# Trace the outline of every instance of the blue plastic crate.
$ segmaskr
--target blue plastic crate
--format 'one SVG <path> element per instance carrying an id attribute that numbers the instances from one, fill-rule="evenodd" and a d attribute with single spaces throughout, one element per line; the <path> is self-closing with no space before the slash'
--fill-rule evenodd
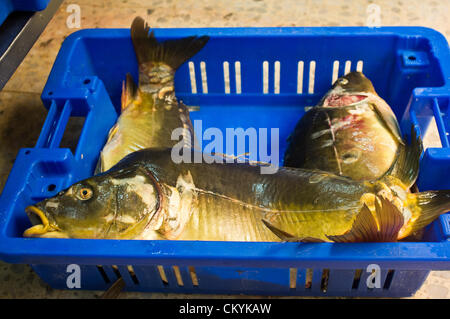
<path id="1" fill-rule="evenodd" d="M 51 0 L 2 0 L 0 3 L 0 26 L 8 16 L 14 11 L 40 11 L 45 9 L 50 1 Z"/>
<path id="2" fill-rule="evenodd" d="M 91 175 L 110 127 L 115 123 L 120 105 L 121 85 L 128 71 L 137 79 L 137 64 L 128 29 L 97 29 L 77 31 L 65 40 L 42 94 L 42 99 L 49 112 L 36 147 L 20 151 L 0 199 L 0 258 L 7 262 L 31 264 L 41 278 L 55 288 L 66 289 L 66 267 L 70 264 L 81 265 L 81 289 L 107 289 L 118 276 L 125 278 L 126 290 L 189 293 L 219 293 L 273 295 L 364 296 L 407 296 L 413 294 L 422 284 L 430 270 L 450 270 L 450 217 L 445 214 L 426 229 L 424 242 L 324 244 L 214 242 L 48 239 L 21 238 L 22 233 L 30 224 L 24 210 L 26 206 L 53 195 L 75 182 Z M 304 106 L 314 105 L 331 85 L 334 65 L 340 76 L 350 64 L 351 70 L 360 69 L 372 80 L 378 92 L 393 108 L 405 133 L 409 133 L 411 122 L 421 133 L 425 132 L 432 117 L 436 118 L 443 147 L 428 149 L 423 157 L 418 185 L 421 190 L 450 188 L 450 150 L 448 146 L 450 81 L 450 58 L 448 44 L 442 35 L 433 30 L 417 27 L 385 27 L 372 29 L 359 27 L 332 28 L 157 29 L 154 34 L 161 40 L 186 36 L 208 34 L 211 38 L 205 48 L 192 59 L 193 75 L 187 62 L 176 73 L 176 91 L 179 98 L 189 105 L 199 106 L 199 110 L 191 113 L 192 120 L 202 119 L 204 127 L 280 128 L 280 160 L 286 147 L 285 139 L 304 112 Z M 75 151 L 59 147 L 69 117 L 85 117 L 83 129 Z M 367 288 L 368 264 L 378 264 L 381 269 L 381 288 Z M 202 80 L 201 65 L 205 66 L 207 80 Z"/>

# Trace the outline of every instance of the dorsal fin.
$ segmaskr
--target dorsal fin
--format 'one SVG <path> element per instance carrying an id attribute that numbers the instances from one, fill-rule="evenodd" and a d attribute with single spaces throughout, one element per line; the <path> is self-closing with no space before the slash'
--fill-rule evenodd
<path id="1" fill-rule="evenodd" d="M 138 92 L 138 88 L 133 80 L 133 79 L 130 73 L 127 73 L 126 77 L 126 81 L 123 82 L 122 88 L 121 105 L 121 109 L 122 111 L 127 108 L 132 101 L 137 99 Z"/>

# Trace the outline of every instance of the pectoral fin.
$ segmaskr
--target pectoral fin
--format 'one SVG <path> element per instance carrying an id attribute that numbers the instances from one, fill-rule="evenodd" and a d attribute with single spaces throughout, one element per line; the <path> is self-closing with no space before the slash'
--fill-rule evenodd
<path id="1" fill-rule="evenodd" d="M 318 238 L 310 237 L 297 237 L 282 230 L 276 227 L 272 224 L 266 220 L 262 219 L 263 222 L 265 226 L 269 228 L 273 233 L 283 241 L 286 242 L 294 242 L 313 243 L 317 243 L 326 242 L 323 240 Z"/>
<path id="2" fill-rule="evenodd" d="M 122 84 L 121 108 L 122 111 L 127 108 L 132 101 L 137 99 L 138 92 L 138 88 L 134 82 L 132 77 L 130 73 L 127 73 L 126 77 L 126 81 Z"/>
<path id="3" fill-rule="evenodd" d="M 379 118 L 394 137 L 400 144 L 405 144 L 401 136 L 399 125 L 396 118 L 394 113 L 386 102 L 379 97 L 376 103 L 371 103 L 372 108 L 379 117 Z"/>
<path id="4" fill-rule="evenodd" d="M 420 136 L 417 136 L 413 125 L 411 128 L 411 142 L 406 145 L 400 145 L 398 157 L 392 167 L 387 174 L 397 177 L 408 189 L 415 183 L 419 172 L 420 158 L 423 151 L 423 144 Z"/>

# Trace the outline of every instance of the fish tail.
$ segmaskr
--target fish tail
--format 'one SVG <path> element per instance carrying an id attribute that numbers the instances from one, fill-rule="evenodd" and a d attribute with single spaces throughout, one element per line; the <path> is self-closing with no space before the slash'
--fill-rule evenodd
<path id="1" fill-rule="evenodd" d="M 406 145 L 401 145 L 401 149 L 398 158 L 392 167 L 388 175 L 396 177 L 409 189 L 415 182 L 418 176 L 419 170 L 420 158 L 423 151 L 423 144 L 420 136 L 417 136 L 413 125 L 411 128 L 411 142 Z"/>
<path id="2" fill-rule="evenodd" d="M 419 209 L 413 212 L 413 217 L 414 221 L 408 226 L 403 234 L 401 234 L 401 238 L 403 238 L 414 232 L 419 230 L 425 227 L 435 220 L 436 218 L 445 213 L 450 211 L 450 190 L 439 190 L 435 191 L 427 191 L 416 193 L 408 194 L 415 199 L 415 204 Z"/>
<path id="3" fill-rule="evenodd" d="M 131 36 L 137 57 L 139 65 L 145 64 L 151 62 L 161 62 L 169 66 L 174 70 L 178 69 L 181 65 L 202 49 L 209 39 L 209 36 L 192 36 L 174 40 L 169 40 L 162 42 L 158 42 L 155 37 L 153 31 L 149 34 L 150 29 L 146 22 L 140 17 L 136 17 L 133 22 L 131 28 Z"/>

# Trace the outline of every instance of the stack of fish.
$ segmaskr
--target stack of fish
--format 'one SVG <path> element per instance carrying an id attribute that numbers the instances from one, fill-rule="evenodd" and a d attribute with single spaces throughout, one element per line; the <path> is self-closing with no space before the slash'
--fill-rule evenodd
<path id="1" fill-rule="evenodd" d="M 176 69 L 200 50 L 208 41 L 208 37 L 192 37 L 159 43 L 141 18 L 135 18 L 131 28 L 131 34 L 139 65 L 139 86 L 134 85 L 131 76 L 127 76 L 122 95 L 122 112 L 115 126 L 111 129 L 107 143 L 101 153 L 96 175 L 73 185 L 55 196 L 28 207 L 27 212 L 33 225 L 23 233 L 28 237 L 70 238 L 147 239 L 242 241 L 281 241 L 320 242 L 397 241 L 422 228 L 450 209 L 450 190 L 413 193 L 409 191 L 417 177 L 422 146 L 413 129 L 410 144 L 403 141 L 393 111 L 376 93 L 370 81 L 357 71 L 338 79 L 318 105 L 304 115 L 291 135 L 284 165 L 275 174 L 261 175 L 258 165 L 246 163 L 222 163 L 205 154 L 203 163 L 173 163 L 170 149 L 177 141 L 171 141 L 171 132 L 178 127 L 184 128 L 187 141 L 193 140 L 193 131 L 186 106 L 175 99 L 173 79 Z M 195 152 L 189 142 L 185 146 L 185 152 Z"/>

